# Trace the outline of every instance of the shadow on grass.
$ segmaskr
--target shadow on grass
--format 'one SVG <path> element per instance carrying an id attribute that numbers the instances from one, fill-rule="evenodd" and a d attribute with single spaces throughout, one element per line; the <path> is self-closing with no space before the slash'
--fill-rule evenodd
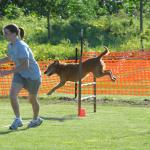
<path id="1" fill-rule="evenodd" d="M 50 117 L 40 116 L 43 120 L 56 121 L 63 122 L 69 120 L 77 119 L 77 115 L 66 115 L 68 116 L 58 117 Z M 24 131 L 29 129 L 31 128 L 26 127 L 25 128 L 21 128 L 16 130 L 11 130 L 7 129 L 3 131 L 0 131 L 0 137 L 2 135 L 6 135 L 13 132 L 17 132 Z M 30 120 L 33 118 L 21 118 L 24 120 Z"/>
<path id="2" fill-rule="evenodd" d="M 77 115 L 67 115 L 69 116 L 57 117 L 47 117 L 41 116 L 41 118 L 45 120 L 56 121 L 63 122 L 69 120 L 77 119 Z"/>
<path id="3" fill-rule="evenodd" d="M 112 138 L 112 139 L 117 140 L 119 139 L 132 137 L 137 136 L 141 136 L 150 135 L 150 131 L 146 131 L 146 132 L 137 133 L 130 135 L 128 135 L 117 137 Z"/>
<path id="4" fill-rule="evenodd" d="M 44 116 L 40 116 L 43 120 L 47 120 L 56 121 L 63 122 L 67 120 L 72 120 L 77 118 L 77 115 L 73 114 L 75 115 L 69 115 L 61 117 L 50 117 Z M 24 120 L 30 120 L 33 118 L 21 118 Z"/>
<path id="5" fill-rule="evenodd" d="M 6 135 L 13 132 L 17 132 L 24 131 L 30 128 L 26 127 L 24 128 L 23 128 L 15 130 L 11 130 L 7 129 L 4 131 L 0 131 L 0 137 L 2 135 Z"/>

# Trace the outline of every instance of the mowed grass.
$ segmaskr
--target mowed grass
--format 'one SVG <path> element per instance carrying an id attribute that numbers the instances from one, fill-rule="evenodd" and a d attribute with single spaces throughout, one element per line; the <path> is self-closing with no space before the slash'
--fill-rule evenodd
<path id="1" fill-rule="evenodd" d="M 84 103 L 83 107 L 86 108 L 87 117 L 81 118 L 77 117 L 77 106 L 76 102 L 56 102 L 56 103 L 44 100 L 41 101 L 41 117 L 43 117 L 44 121 L 42 125 L 36 128 L 30 129 L 26 129 L 27 123 L 32 119 L 32 112 L 30 104 L 25 100 L 20 100 L 20 107 L 23 120 L 25 125 L 21 128 L 16 131 L 9 131 L 8 128 L 14 117 L 8 99 L 2 99 L 0 102 L 0 150 L 150 150 L 150 107 L 125 106 L 99 105 L 97 107 L 97 112 L 93 114 L 93 109 L 92 105 L 88 103 Z"/>

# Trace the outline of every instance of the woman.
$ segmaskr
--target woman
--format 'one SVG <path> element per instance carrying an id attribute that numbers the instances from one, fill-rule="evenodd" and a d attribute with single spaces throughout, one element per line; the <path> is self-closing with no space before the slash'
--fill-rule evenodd
<path id="1" fill-rule="evenodd" d="M 16 118 L 14 120 L 10 127 L 10 129 L 15 130 L 19 127 L 23 126 L 21 116 L 20 117 L 19 105 L 17 97 L 22 88 L 25 88 L 29 93 L 29 101 L 31 102 L 33 111 L 33 119 L 28 125 L 28 127 L 34 127 L 38 126 L 42 123 L 42 119 L 39 116 L 39 104 L 37 98 L 38 91 L 41 83 L 41 73 L 38 65 L 34 58 L 31 50 L 27 44 L 22 40 L 24 36 L 24 31 L 22 28 L 18 28 L 15 24 L 10 24 L 6 26 L 3 28 L 4 35 L 9 42 L 8 46 L 8 50 L 7 57 L 0 59 L 0 64 L 6 63 L 7 62 L 11 60 L 15 63 L 15 69 L 6 71 L 1 71 L 0 74 L 1 77 L 11 74 L 14 74 L 10 91 L 10 95 L 11 105 L 13 109 Z"/>

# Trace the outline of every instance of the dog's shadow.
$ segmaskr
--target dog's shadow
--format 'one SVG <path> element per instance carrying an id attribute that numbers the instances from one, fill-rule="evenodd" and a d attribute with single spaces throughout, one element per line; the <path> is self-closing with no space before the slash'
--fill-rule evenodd
<path id="1" fill-rule="evenodd" d="M 40 118 L 42 118 L 44 120 L 55 121 L 64 122 L 64 121 L 77 119 L 77 115 L 73 114 L 74 115 L 70 115 L 59 117 L 52 117 L 44 116 L 40 116 Z M 21 118 L 24 120 L 30 120 L 33 118 Z"/>
<path id="2" fill-rule="evenodd" d="M 68 116 L 58 117 L 48 117 L 42 116 L 40 117 L 44 120 L 55 121 L 64 122 L 64 121 L 77 119 L 77 115 L 66 115 Z"/>

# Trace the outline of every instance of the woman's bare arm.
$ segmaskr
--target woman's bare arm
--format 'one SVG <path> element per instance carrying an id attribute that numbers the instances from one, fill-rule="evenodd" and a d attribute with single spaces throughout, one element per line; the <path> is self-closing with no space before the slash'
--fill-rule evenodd
<path id="1" fill-rule="evenodd" d="M 0 77 L 2 77 L 6 75 L 13 74 L 11 73 L 15 73 L 28 69 L 29 67 L 29 60 L 27 59 L 21 59 L 20 61 L 20 65 L 12 70 L 5 70 L 0 72 Z"/>

